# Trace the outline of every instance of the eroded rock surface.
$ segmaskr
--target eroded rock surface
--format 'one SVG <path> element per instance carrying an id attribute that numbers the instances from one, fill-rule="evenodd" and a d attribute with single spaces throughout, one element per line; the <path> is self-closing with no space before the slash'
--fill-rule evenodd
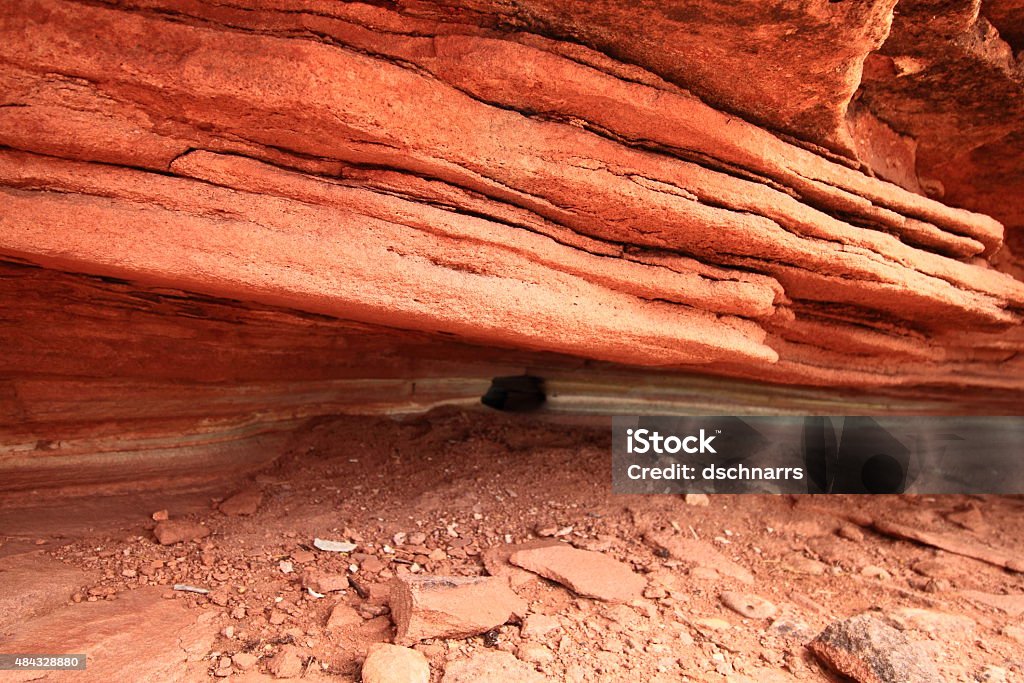
<path id="1" fill-rule="evenodd" d="M 750 2 L 703 2 L 686 10 L 611 0 L 573 5 L 537 0 L 510 5 L 456 0 L 379 5 L 135 0 L 108 6 L 63 0 L 4 1 L 0 6 L 0 194 L 0 303 L 2 459 L 13 472 L 47 464 L 54 472 L 102 451 L 109 463 L 164 449 L 162 460 L 235 462 L 281 452 L 295 424 L 354 405 L 389 410 L 473 395 L 461 382 L 531 367 L 568 373 L 579 368 L 694 373 L 773 385 L 816 387 L 833 398 L 862 393 L 974 404 L 979 411 L 1018 409 L 1024 385 L 1024 275 L 1018 258 L 1021 184 L 1020 10 L 1013 2 L 938 3 L 925 0 L 805 3 L 793 8 Z"/>
<path id="2" fill-rule="evenodd" d="M 862 614 L 830 625 L 807 646 L 833 670 L 860 683 L 941 683 L 944 679 L 935 666 L 925 649 L 897 630 L 870 614 Z"/>
<path id="3" fill-rule="evenodd" d="M 115 680 L 140 680 L 189 681 L 205 675 L 205 665 L 199 663 L 212 646 L 216 631 L 208 622 L 197 622 L 197 615 L 176 602 L 161 598 L 162 588 L 145 587 L 119 594 L 116 599 L 67 606 L 19 624 L 13 636 L 4 640 L 4 648 L 14 652 L 41 652 L 86 654 L 87 670 L 72 674 L 76 680 L 92 682 Z M 7 680 L 67 680 L 67 673 L 31 671 L 12 674 Z"/>

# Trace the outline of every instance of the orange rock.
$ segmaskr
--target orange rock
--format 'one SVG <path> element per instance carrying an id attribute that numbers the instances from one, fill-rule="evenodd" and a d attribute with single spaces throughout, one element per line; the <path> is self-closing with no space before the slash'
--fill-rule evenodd
<path id="1" fill-rule="evenodd" d="M 511 591 L 506 578 L 490 577 L 400 576 L 392 581 L 389 603 L 397 631 L 395 643 L 410 645 L 426 638 L 460 638 L 482 633 L 507 622 L 514 617 L 520 617 L 526 613 L 526 603 Z"/>
<path id="2" fill-rule="evenodd" d="M 628 602 L 641 598 L 647 580 L 637 574 L 626 564 L 600 553 L 576 549 L 566 544 L 559 545 L 520 550 L 512 554 L 509 559 L 511 563 L 564 585 L 580 595 L 610 602 Z"/>
<path id="3" fill-rule="evenodd" d="M 229 516 L 248 515 L 255 514 L 262 500 L 262 494 L 258 488 L 249 488 L 234 494 L 222 502 L 218 507 L 221 512 Z"/>
<path id="4" fill-rule="evenodd" d="M 159 543 L 163 545 L 169 545 L 204 538 L 210 534 L 210 529 L 196 522 L 184 520 L 167 520 L 158 523 L 154 529 L 154 535 Z"/>

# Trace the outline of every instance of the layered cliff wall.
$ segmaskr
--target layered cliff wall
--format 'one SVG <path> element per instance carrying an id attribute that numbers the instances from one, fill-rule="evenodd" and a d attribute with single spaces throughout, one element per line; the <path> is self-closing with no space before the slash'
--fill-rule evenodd
<path id="1" fill-rule="evenodd" d="M 290 0 L 261 2 L 4 0 L 0 23 L 0 312 L 5 353 L 0 362 L 0 464 L 23 486 L 63 463 L 131 462 L 143 451 L 157 467 L 216 451 L 222 465 L 273 456 L 287 446 L 250 441 L 283 435 L 306 419 L 345 410 L 401 410 L 474 397 L 490 376 L 533 368 L 579 393 L 660 395 L 719 377 L 734 409 L 763 404 L 773 391 L 791 409 L 1019 412 L 1024 394 L 1024 276 L 1014 249 L 1021 236 L 1021 67 L 1014 53 L 1022 13 L 1013 3 L 869 2 L 703 3 L 671 8 L 655 3 L 453 2 L 343 3 Z"/>

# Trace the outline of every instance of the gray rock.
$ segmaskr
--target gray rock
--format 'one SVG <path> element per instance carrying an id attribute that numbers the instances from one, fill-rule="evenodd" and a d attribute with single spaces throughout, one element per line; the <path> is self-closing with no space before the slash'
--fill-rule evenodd
<path id="1" fill-rule="evenodd" d="M 943 679 L 926 650 L 903 633 L 870 614 L 862 614 L 845 620 L 831 624 L 808 645 L 809 649 L 831 669 L 860 683 L 941 683 Z"/>

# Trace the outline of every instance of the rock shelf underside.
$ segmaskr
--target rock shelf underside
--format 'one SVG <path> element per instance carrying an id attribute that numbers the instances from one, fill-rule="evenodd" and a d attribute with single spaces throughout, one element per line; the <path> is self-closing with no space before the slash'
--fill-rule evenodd
<path id="1" fill-rule="evenodd" d="M 318 415 L 355 410 L 396 411 L 478 396 L 486 378 L 531 368 L 575 396 L 662 395 L 725 377 L 704 406 L 770 408 L 772 392 L 783 410 L 1019 413 L 1024 401 L 1024 198 L 1024 74 L 1017 58 L 1024 34 L 1024 6 L 1017 2 L 825 1 L 804 3 L 706 2 L 675 6 L 606 0 L 568 5 L 550 0 L 353 3 L 282 0 L 260 2 L 3 0 L 0 16 L 0 466 L 17 486 L 82 461 L 102 469 L 148 451 L 156 467 L 216 450 L 226 464 L 276 450 L 287 429 Z"/>

